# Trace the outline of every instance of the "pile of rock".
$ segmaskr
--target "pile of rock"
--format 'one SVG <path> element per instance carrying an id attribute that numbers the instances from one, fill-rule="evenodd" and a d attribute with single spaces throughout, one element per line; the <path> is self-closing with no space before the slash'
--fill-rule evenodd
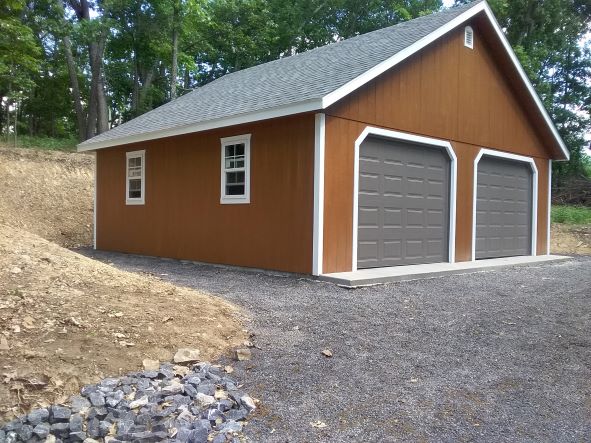
<path id="1" fill-rule="evenodd" d="M 127 441 L 142 442 L 174 441 L 179 442 L 238 442 L 247 415 L 256 408 L 253 399 L 240 390 L 238 385 L 226 375 L 220 367 L 205 363 L 199 363 L 191 367 L 163 364 L 155 368 L 117 378 L 108 378 L 95 385 L 86 385 L 78 395 L 72 397 L 67 405 L 54 405 L 48 408 L 34 410 L 27 415 L 5 424 L 0 430 L 0 442 L 107 442 L 114 443 Z"/>

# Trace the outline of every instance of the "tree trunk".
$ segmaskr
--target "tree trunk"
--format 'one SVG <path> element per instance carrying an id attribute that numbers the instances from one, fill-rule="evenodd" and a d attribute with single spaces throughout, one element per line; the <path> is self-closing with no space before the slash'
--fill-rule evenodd
<path id="1" fill-rule="evenodd" d="M 139 104 L 139 71 L 138 66 L 137 53 L 134 49 L 134 60 L 133 67 L 134 65 L 133 79 L 132 100 L 131 107 L 133 111 L 134 116 L 138 116 Z"/>
<path id="2" fill-rule="evenodd" d="M 99 85 L 100 67 L 97 62 L 98 59 L 97 54 L 98 50 L 96 41 L 89 44 L 89 52 L 91 72 L 91 79 L 90 94 L 88 108 L 88 115 L 86 129 L 86 140 L 94 137 L 97 133 L 98 104 L 99 98 Z"/>
<path id="3" fill-rule="evenodd" d="M 85 139 L 89 139 L 95 135 L 104 132 L 108 129 L 108 115 L 103 74 L 102 69 L 104 51 L 108 30 L 103 30 L 94 41 L 89 44 L 89 60 L 91 71 L 91 81 L 88 108 L 88 114 L 86 122 Z M 69 3 L 80 22 L 90 20 L 90 9 L 88 0 L 69 0 Z"/>
<path id="4" fill-rule="evenodd" d="M 516 46 L 523 46 L 523 42 L 525 38 L 529 36 L 533 31 L 535 24 L 534 16 L 537 10 L 538 5 L 537 1 L 533 1 L 529 0 L 527 5 L 526 12 L 524 19 L 524 26 L 518 36 L 516 40 Z"/>
<path id="5" fill-rule="evenodd" d="M 171 74 L 170 93 L 171 99 L 175 99 L 177 96 L 177 86 L 178 64 L 178 49 L 179 27 L 178 20 L 179 22 L 179 6 L 176 0 L 173 8 L 172 39 L 172 59 Z"/>
<path id="6" fill-rule="evenodd" d="M 190 72 L 188 67 L 187 66 L 184 72 L 184 90 L 187 91 L 190 89 Z"/>
<path id="7" fill-rule="evenodd" d="M 62 40 L 63 42 L 71 88 L 72 88 L 72 97 L 76 114 L 77 121 L 78 135 L 79 140 L 83 142 L 86 138 L 86 115 L 83 108 L 81 100 L 76 64 L 72 54 L 70 37 L 65 35 Z"/>
<path id="8" fill-rule="evenodd" d="M 98 46 L 97 58 L 94 62 L 98 65 L 97 94 L 97 133 L 99 134 L 105 132 L 109 129 L 108 118 L 108 109 L 105 88 L 105 81 L 103 67 L 104 51 L 107 37 L 106 32 L 102 32 Z"/>
<path id="9" fill-rule="evenodd" d="M 155 67 L 151 67 L 143 76 L 143 81 L 141 87 L 139 91 L 139 107 L 141 112 L 143 113 L 148 92 L 151 87 L 154 77 L 154 73 Z"/>

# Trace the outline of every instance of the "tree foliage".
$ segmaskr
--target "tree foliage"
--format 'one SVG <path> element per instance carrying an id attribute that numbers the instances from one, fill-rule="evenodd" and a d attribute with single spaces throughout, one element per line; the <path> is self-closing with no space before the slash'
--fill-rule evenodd
<path id="1" fill-rule="evenodd" d="M 71 136 L 75 134 L 83 140 L 132 118 L 227 73 L 297 53 L 439 10 L 443 7 L 440 0 L 230 0 L 26 0 L 4 0 L 0 7 L 0 95 L 3 99 L 3 119 L 12 102 L 19 99 L 19 127 L 32 135 Z M 591 49 L 581 41 L 590 26 L 591 2 L 586 0 L 490 0 L 491 4 L 526 70 L 551 113 L 572 153 L 573 161 L 558 167 L 562 175 L 579 173 L 583 166 L 584 134 L 589 132 Z M 3 133 L 13 130 L 4 124 Z"/>

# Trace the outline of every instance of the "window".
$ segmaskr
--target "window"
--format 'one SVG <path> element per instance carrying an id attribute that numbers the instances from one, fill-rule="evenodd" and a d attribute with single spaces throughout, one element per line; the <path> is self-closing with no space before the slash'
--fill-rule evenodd
<path id="1" fill-rule="evenodd" d="M 474 45 L 474 34 L 473 30 L 470 26 L 466 26 L 468 27 L 465 27 L 465 39 L 464 43 L 467 48 L 473 49 Z"/>
<path id="2" fill-rule="evenodd" d="M 144 204 L 145 198 L 145 150 L 140 151 L 126 152 L 126 204 L 130 205 L 137 204 Z"/>
<path id="3" fill-rule="evenodd" d="M 221 139 L 221 197 L 220 202 L 223 204 L 239 204 L 250 203 L 250 134 Z"/>

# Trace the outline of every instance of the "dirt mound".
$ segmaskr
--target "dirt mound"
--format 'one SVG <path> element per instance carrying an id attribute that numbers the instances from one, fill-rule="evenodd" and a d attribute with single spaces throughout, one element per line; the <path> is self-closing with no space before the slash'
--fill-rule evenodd
<path id="1" fill-rule="evenodd" d="M 65 247 L 71 247 L 92 244 L 93 195 L 93 174 L 94 156 L 87 154 L 69 153 L 28 149 L 0 148 L 0 223 L 29 231 Z"/>
<path id="2" fill-rule="evenodd" d="M 165 283 L 151 276 L 128 273 L 70 251 L 23 230 L 0 224 L 0 375 L 0 422 L 35 407 L 61 401 L 85 384 L 97 381 L 100 377 L 119 374 L 139 369 L 144 358 L 169 360 L 179 347 L 200 348 L 202 359 L 213 359 L 246 339 L 236 308 L 217 298 Z M 83 174 L 77 166 L 72 175 Z"/>
<path id="3" fill-rule="evenodd" d="M 553 224 L 551 232 L 551 252 L 555 254 L 566 254 L 587 255 L 591 255 L 591 226 L 587 225 L 583 225 L 579 226 L 575 225 L 557 224 Z"/>

